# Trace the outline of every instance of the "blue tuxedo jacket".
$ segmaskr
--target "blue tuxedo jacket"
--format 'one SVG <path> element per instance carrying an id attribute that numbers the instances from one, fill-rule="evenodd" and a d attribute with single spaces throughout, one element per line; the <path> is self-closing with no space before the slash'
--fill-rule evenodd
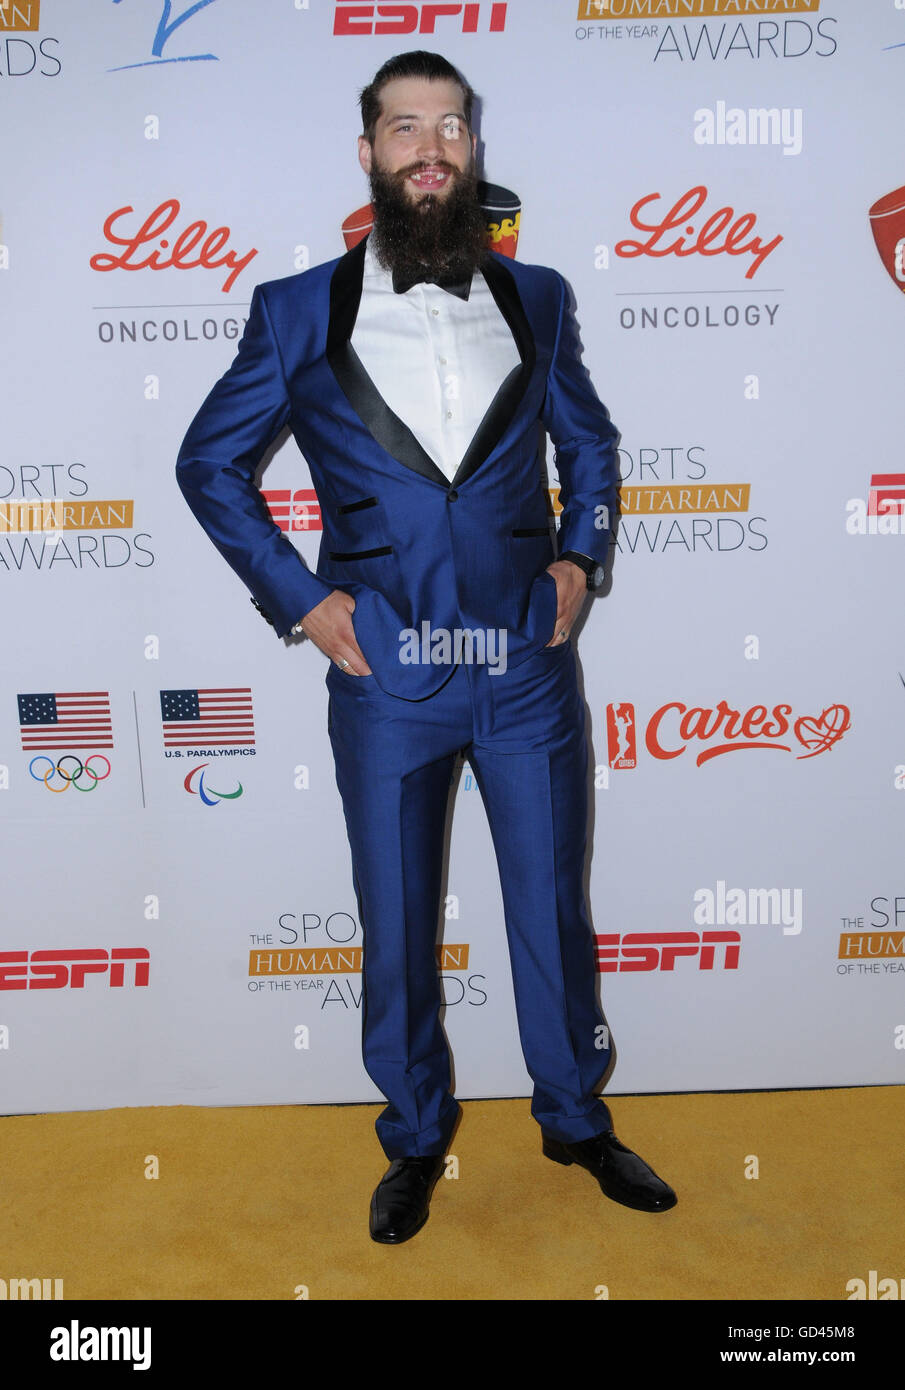
<path id="1" fill-rule="evenodd" d="M 482 271 L 515 340 L 521 358 L 493 399 L 451 483 L 380 396 L 350 344 L 362 290 L 365 241 L 336 261 L 256 287 L 237 356 L 194 417 L 179 454 L 176 473 L 183 494 L 201 524 L 281 636 L 335 587 L 353 595 L 355 636 L 381 688 L 408 699 L 425 699 L 449 678 L 449 667 L 401 662 L 401 633 L 407 629 L 506 629 L 506 663 L 515 667 L 552 638 L 556 614 L 556 587 L 546 568 L 555 558 L 543 474 L 543 425 L 554 441 L 561 491 L 560 550 L 573 549 L 604 563 L 618 495 L 617 432 L 580 362 L 578 334 L 562 277 L 550 269 L 526 266 L 491 252 Z M 253 477 L 266 449 L 288 423 L 309 466 L 324 522 L 316 574 L 309 570 L 288 538 L 273 523 Z"/>

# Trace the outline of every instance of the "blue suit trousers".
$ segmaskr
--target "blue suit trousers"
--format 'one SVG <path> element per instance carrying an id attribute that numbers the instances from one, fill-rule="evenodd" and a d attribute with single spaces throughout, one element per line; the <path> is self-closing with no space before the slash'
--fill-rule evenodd
<path id="1" fill-rule="evenodd" d="M 442 1003 L 436 949 L 441 903 L 443 848 L 451 778 L 458 752 L 466 753 L 484 801 L 499 869 L 521 1047 L 533 1085 L 532 1114 L 546 1133 L 563 1142 L 577 1142 L 613 1127 L 606 1105 L 594 1094 L 610 1062 L 609 1038 L 597 998 L 593 942 L 584 899 L 583 872 L 586 845 L 588 757 L 584 710 L 571 642 L 542 649 L 517 666 L 492 674 L 489 666 L 459 661 L 445 684 L 429 698 L 414 702 L 385 693 L 372 676 L 356 677 L 331 664 L 328 674 L 330 735 L 349 839 L 363 934 L 363 1059 L 369 1076 L 388 1101 L 375 1126 L 387 1158 L 440 1153 L 446 1148 L 460 1107 L 452 1096 L 449 1050 L 440 1020 Z"/>

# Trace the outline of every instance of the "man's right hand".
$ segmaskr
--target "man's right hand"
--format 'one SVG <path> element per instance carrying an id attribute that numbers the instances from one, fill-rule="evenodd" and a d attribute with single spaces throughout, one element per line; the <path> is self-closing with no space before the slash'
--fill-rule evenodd
<path id="1" fill-rule="evenodd" d="M 336 589 L 305 615 L 301 622 L 302 630 L 329 659 L 340 665 L 347 662 L 342 668 L 346 674 L 358 676 L 371 674 L 371 670 L 356 640 L 351 615 L 355 608 L 355 600 L 342 590 Z"/>

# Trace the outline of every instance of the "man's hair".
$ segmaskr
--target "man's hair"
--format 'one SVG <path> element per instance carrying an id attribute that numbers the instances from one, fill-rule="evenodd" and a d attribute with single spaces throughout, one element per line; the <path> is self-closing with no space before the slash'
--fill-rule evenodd
<path id="1" fill-rule="evenodd" d="M 360 97 L 363 132 L 369 143 L 373 144 L 377 121 L 381 113 L 380 93 L 386 84 L 399 78 L 419 78 L 431 80 L 452 80 L 462 88 L 464 114 L 470 131 L 475 93 L 456 68 L 440 55 L 420 50 L 404 53 L 388 60 L 382 65 L 369 85 L 362 90 Z"/>

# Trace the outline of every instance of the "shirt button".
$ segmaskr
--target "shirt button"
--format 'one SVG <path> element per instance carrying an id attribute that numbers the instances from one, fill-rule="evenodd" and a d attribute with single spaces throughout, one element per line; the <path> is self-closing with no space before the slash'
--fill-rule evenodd
<path id="1" fill-rule="evenodd" d="M 441 312 L 436 308 L 432 308 L 431 312 L 433 316 L 439 316 L 439 312 Z"/>
<path id="2" fill-rule="evenodd" d="M 447 360 L 444 356 L 439 358 L 439 363 L 442 365 L 447 365 Z"/>
<path id="3" fill-rule="evenodd" d="M 454 501 L 458 499 L 458 493 L 456 489 L 451 489 L 448 493 L 448 501 Z"/>
<path id="4" fill-rule="evenodd" d="M 453 414 L 450 410 L 446 412 L 446 417 L 448 420 L 453 418 Z"/>

